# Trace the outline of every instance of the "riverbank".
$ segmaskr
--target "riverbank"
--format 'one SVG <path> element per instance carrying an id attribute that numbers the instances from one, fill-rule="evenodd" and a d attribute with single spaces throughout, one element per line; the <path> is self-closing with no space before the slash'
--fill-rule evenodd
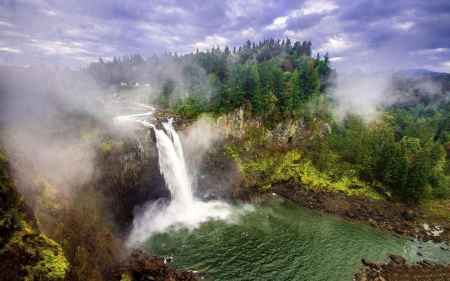
<path id="1" fill-rule="evenodd" d="M 373 200 L 360 196 L 350 196 L 341 192 L 337 193 L 321 190 L 308 189 L 299 185 L 284 185 L 280 184 L 272 187 L 273 192 L 301 206 L 343 218 L 349 220 L 361 222 L 382 230 L 392 232 L 394 236 L 403 235 L 425 241 L 431 240 L 435 242 L 446 241 L 444 246 L 440 248 L 444 251 L 450 251 L 448 243 L 450 227 L 448 219 L 442 215 L 449 204 L 434 202 L 425 206 L 420 206 L 409 207 L 380 200 Z M 386 280 L 394 280 L 398 281 L 407 280 L 450 280 L 450 265 L 445 265 L 434 263 L 426 259 L 408 265 L 403 257 L 396 255 L 390 255 L 391 261 L 383 264 L 375 264 L 363 258 L 362 267 L 355 275 L 355 280 L 359 281 Z M 417 255 L 421 256 L 420 250 Z"/>
<path id="2" fill-rule="evenodd" d="M 375 228 L 392 232 L 395 236 L 402 235 L 412 237 L 425 241 L 431 240 L 437 242 L 450 241 L 450 220 L 434 215 L 432 211 L 427 210 L 427 206 L 414 206 L 410 207 L 381 200 L 372 200 L 366 197 L 360 196 L 350 196 L 342 192 L 336 192 L 321 190 L 310 189 L 299 185 L 291 185 L 279 184 L 272 187 L 271 191 L 304 207 L 341 217 L 349 220 L 356 221 L 368 224 Z"/>
<path id="3" fill-rule="evenodd" d="M 406 264 L 405 260 L 403 257 L 396 255 L 391 255 L 389 263 L 375 264 L 368 260 L 364 259 L 361 261 L 366 267 L 361 269 L 358 273 L 355 274 L 355 281 L 375 281 L 390 280 L 401 281 L 422 280 L 445 281 L 450 279 L 450 266 L 443 265 L 434 263 L 426 259 L 422 261 L 411 264 Z"/>

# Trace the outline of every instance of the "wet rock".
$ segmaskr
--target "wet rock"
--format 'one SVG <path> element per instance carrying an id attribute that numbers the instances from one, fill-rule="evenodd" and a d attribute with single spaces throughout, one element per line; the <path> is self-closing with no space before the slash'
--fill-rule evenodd
<path id="1" fill-rule="evenodd" d="M 404 219 L 408 221 L 412 221 L 414 218 L 414 212 L 412 210 L 408 210 L 406 211 L 401 214 Z"/>
<path id="2" fill-rule="evenodd" d="M 362 273 L 358 273 L 355 275 L 355 279 L 353 280 L 358 281 L 367 281 L 367 277 Z"/>
<path id="3" fill-rule="evenodd" d="M 409 281 L 414 280 L 430 280 L 443 281 L 450 280 L 450 266 L 446 266 L 434 263 L 428 260 L 424 260 L 422 261 L 410 264 L 404 264 L 392 262 L 381 264 L 376 264 L 378 269 L 367 267 L 360 269 L 355 275 L 353 280 L 366 280 L 370 281 L 381 280 Z M 392 254 L 391 258 L 399 259 L 401 262 L 403 258 Z"/>
<path id="4" fill-rule="evenodd" d="M 397 255 L 390 255 L 390 258 L 394 263 L 404 265 L 406 262 L 405 258 L 401 257 L 403 256 Z"/>
<path id="5" fill-rule="evenodd" d="M 368 221 L 371 226 L 376 227 L 377 226 L 377 222 L 371 218 L 369 218 Z"/>
<path id="6" fill-rule="evenodd" d="M 421 262 L 425 265 L 428 266 L 433 266 L 436 264 L 427 259 L 425 259 Z"/>
<path id="7" fill-rule="evenodd" d="M 136 250 L 125 260 L 124 260 L 117 270 L 113 270 L 113 274 L 106 280 L 120 281 L 123 276 L 128 276 L 129 280 L 135 281 L 146 280 L 196 280 L 196 276 L 198 276 L 198 272 L 181 270 L 167 265 L 164 258 L 159 258 L 148 254 L 140 250 Z"/>
<path id="8" fill-rule="evenodd" d="M 373 268 L 377 266 L 376 265 L 367 259 L 362 259 L 362 263 L 365 265 Z"/>

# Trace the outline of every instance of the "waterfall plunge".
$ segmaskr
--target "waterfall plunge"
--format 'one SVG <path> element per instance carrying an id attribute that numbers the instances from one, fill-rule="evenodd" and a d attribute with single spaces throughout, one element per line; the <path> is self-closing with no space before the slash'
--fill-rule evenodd
<path id="1" fill-rule="evenodd" d="M 138 211 L 133 222 L 132 229 L 127 242 L 127 247 L 137 246 L 144 242 L 154 233 L 165 232 L 171 229 L 187 228 L 191 229 L 208 220 L 213 219 L 219 219 L 223 220 L 229 218 L 231 214 L 231 208 L 228 204 L 216 201 L 208 202 L 202 202 L 195 198 L 192 193 L 191 182 L 188 175 L 182 149 L 181 143 L 178 135 L 171 125 L 171 121 L 163 124 L 167 132 L 157 129 L 154 125 L 144 121 L 140 121 L 143 125 L 153 128 L 156 136 L 160 170 L 171 193 L 171 199 L 170 203 L 159 201 L 148 203 Z M 246 208 L 249 210 L 253 208 Z"/>

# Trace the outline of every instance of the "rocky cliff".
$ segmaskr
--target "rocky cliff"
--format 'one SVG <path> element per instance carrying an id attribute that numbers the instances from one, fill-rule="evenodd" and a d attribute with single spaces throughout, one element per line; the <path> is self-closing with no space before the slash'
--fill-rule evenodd
<path id="1" fill-rule="evenodd" d="M 24 147 L 5 131 L 0 131 L 0 149 L 10 157 L 8 175 L 2 176 L 1 183 L 6 195 L 0 202 L 11 202 L 1 206 L 2 222 L 5 239 L 1 253 L 15 265 L 5 264 L 4 272 L 14 272 L 8 275 L 0 274 L 0 280 L 25 280 L 28 275 L 43 280 L 101 280 L 128 255 L 121 241 L 126 237 L 127 227 L 132 223 L 134 207 L 152 199 L 169 196 L 159 170 L 154 136 L 151 131 L 138 129 L 122 134 L 111 128 L 100 133 L 85 133 L 80 141 L 68 143 L 71 153 L 56 147 L 54 143 L 49 144 L 54 148 L 51 155 L 45 155 L 45 162 L 34 154 L 34 147 Z M 51 266 L 59 266 L 58 277 L 44 278 L 40 271 L 56 272 Z M 9 174 L 19 188 L 14 188 L 15 195 L 10 194 L 13 189 L 8 187 Z M 41 265 L 47 268 L 32 269 Z M 66 156 L 57 158 L 58 153 Z M 52 276 L 57 273 L 48 273 Z"/>
<path id="2" fill-rule="evenodd" d="M 65 256 L 61 245 L 50 238 L 38 230 L 37 222 L 33 211 L 24 201 L 17 188 L 13 183 L 10 176 L 10 165 L 6 157 L 0 152 L 0 260 L 2 261 L 0 265 L 0 280 L 63 280 L 68 277 L 69 271 L 69 264 Z"/>
<path id="3" fill-rule="evenodd" d="M 303 117 L 300 118 L 295 120 L 292 119 L 286 122 L 280 122 L 272 129 L 266 130 L 265 139 L 271 144 L 278 146 L 290 146 L 307 145 L 317 136 L 322 137 L 326 133 L 331 133 L 331 125 L 315 118 L 310 122 L 307 123 Z M 251 128 L 259 128 L 263 126 L 261 119 L 257 118 L 245 120 L 244 109 L 242 108 L 238 108 L 226 115 L 224 114 L 217 118 L 215 126 L 218 132 L 225 138 L 243 138 Z"/>

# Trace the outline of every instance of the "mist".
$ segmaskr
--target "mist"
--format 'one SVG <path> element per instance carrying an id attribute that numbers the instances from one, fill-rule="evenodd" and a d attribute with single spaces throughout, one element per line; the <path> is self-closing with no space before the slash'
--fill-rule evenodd
<path id="1" fill-rule="evenodd" d="M 136 208 L 132 226 L 125 245 L 130 248 L 139 246 L 147 240 L 152 234 L 176 231 L 182 228 L 193 229 L 198 227 L 203 223 L 209 220 L 224 220 L 231 223 L 238 221 L 240 215 L 254 209 L 249 206 L 233 207 L 227 203 L 216 200 L 204 202 L 195 197 L 193 192 L 195 176 L 205 153 L 218 138 L 218 134 L 214 131 L 212 126 L 202 120 L 191 126 L 188 131 L 183 133 L 183 144 L 179 142 L 178 134 L 173 129 L 170 122 L 164 124 L 165 131 L 158 129 L 152 124 L 142 120 L 142 124 L 153 129 L 156 135 L 160 170 L 171 193 L 170 201 L 164 199 L 148 202 L 142 207 Z M 185 161 L 184 155 L 190 160 Z M 185 146 L 187 153 L 182 150 Z"/>
<path id="2" fill-rule="evenodd" d="M 185 154 L 186 162 L 188 170 L 193 185 L 194 193 L 198 186 L 197 182 L 201 174 L 201 168 L 205 155 L 215 144 L 221 140 L 219 132 L 215 129 L 214 124 L 209 123 L 206 119 L 202 118 L 191 125 L 187 130 L 179 132 L 180 138 L 182 142 Z"/>
<path id="3" fill-rule="evenodd" d="M 329 91 L 334 101 L 334 105 L 333 112 L 334 116 L 337 121 L 341 121 L 349 114 L 359 115 L 365 122 L 370 122 L 379 118 L 378 114 L 381 106 L 391 105 L 394 92 L 392 77 L 392 75 L 386 73 L 370 74 L 354 73 L 349 75 L 339 73 L 334 85 Z"/>
<path id="4" fill-rule="evenodd" d="M 101 99 L 102 91 L 89 76 L 81 71 L 62 70 L 40 66 L 27 68 L 17 67 L 0 67 L 0 90 L 1 108 L 0 117 L 2 128 L 2 140 L 4 144 L 5 152 L 12 162 L 25 168 L 24 161 L 31 165 L 31 169 L 21 171 L 15 181 L 23 183 L 18 186 L 25 198 L 33 200 L 28 194 L 33 187 L 31 180 L 38 178 L 46 178 L 63 196 L 70 197 L 72 191 L 93 177 L 93 162 L 98 152 L 98 143 L 99 127 L 106 120 L 102 120 L 103 106 Z"/>

